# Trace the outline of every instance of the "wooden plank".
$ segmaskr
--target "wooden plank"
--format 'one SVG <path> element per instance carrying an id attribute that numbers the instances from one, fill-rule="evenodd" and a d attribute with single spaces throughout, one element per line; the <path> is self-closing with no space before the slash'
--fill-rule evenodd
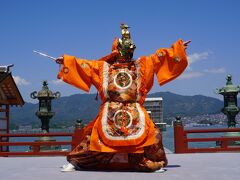
<path id="1" fill-rule="evenodd" d="M 7 132 L 8 133 L 9 133 L 10 125 L 10 121 L 9 123 L 10 119 L 10 112 L 9 114 L 10 109 L 9 105 L 6 105 L 6 110 L 7 108 L 6 115 L 6 120 L 7 120 L 6 124 L 7 128 L 6 126 Z"/>

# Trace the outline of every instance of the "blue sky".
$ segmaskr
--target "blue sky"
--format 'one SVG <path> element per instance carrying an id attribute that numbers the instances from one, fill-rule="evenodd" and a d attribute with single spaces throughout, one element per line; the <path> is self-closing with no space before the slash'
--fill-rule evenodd
<path id="1" fill-rule="evenodd" d="M 43 80 L 48 80 L 50 88 L 54 91 L 59 91 L 65 96 L 83 92 L 73 87 L 57 81 L 56 77 L 58 70 L 58 66 L 50 60 L 32 53 L 32 49 L 40 50 L 56 57 L 65 53 L 87 59 L 97 59 L 111 52 L 112 41 L 115 36 L 120 36 L 120 23 L 124 22 L 131 26 L 131 31 L 132 37 L 137 47 L 135 54 L 135 58 L 144 55 L 148 55 L 152 53 L 160 47 L 170 47 L 174 42 L 180 38 L 184 40 L 192 40 L 187 51 L 190 63 L 189 67 L 181 77 L 160 88 L 155 80 L 154 86 L 151 92 L 168 91 L 184 95 L 195 95 L 200 94 L 213 97 L 222 98 L 221 96 L 214 93 L 215 89 L 222 87 L 225 83 L 225 78 L 228 73 L 233 74 L 233 82 L 240 85 L 240 60 L 239 56 L 240 50 L 240 1 L 236 0 L 203 0 L 199 1 L 189 0 L 173 0 L 169 1 L 155 0 L 142 1 L 138 0 L 105 1 L 93 0 L 84 1 L 70 0 L 26 0 L 22 1 L 14 0 L 0 0 L 0 65 L 13 64 L 12 72 L 25 101 L 31 101 L 29 95 L 32 91 L 39 90 Z M 96 92 L 93 87 L 90 92 Z"/>

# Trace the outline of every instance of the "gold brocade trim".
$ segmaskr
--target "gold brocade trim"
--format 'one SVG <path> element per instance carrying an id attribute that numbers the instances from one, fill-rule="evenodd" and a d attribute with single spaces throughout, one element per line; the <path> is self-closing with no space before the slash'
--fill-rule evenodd
<path id="1" fill-rule="evenodd" d="M 139 102 L 141 98 L 140 89 L 141 83 L 140 68 L 140 59 L 138 59 L 138 61 L 137 59 L 135 63 L 136 69 L 137 73 L 136 71 L 137 77 L 137 100 L 135 101 Z"/>
<path id="2" fill-rule="evenodd" d="M 103 67 L 103 92 L 106 99 L 109 97 L 108 94 L 107 89 L 108 91 L 108 78 L 109 64 L 106 62 L 104 62 Z"/>

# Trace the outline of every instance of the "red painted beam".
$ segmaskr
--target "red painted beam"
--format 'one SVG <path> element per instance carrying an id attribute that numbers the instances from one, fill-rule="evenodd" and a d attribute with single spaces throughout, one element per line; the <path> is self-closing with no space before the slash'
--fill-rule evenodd
<path id="1" fill-rule="evenodd" d="M 70 142 L 63 141 L 55 142 L 47 141 L 45 142 L 0 142 L 0 146 L 40 146 L 47 145 L 45 146 L 58 145 L 70 145 L 73 143 L 69 141 Z"/>
<path id="2" fill-rule="evenodd" d="M 66 151 L 49 151 L 45 152 L 0 152 L 0 156 L 65 156 L 70 152 Z"/>
<path id="3" fill-rule="evenodd" d="M 221 128 L 217 129 L 198 129 L 184 130 L 185 133 L 212 133 L 227 132 L 240 132 L 240 128 Z"/>
<path id="4" fill-rule="evenodd" d="M 33 133 L 31 134 L 25 133 L 23 134 L 0 134 L 0 137 L 37 137 L 52 136 L 71 136 L 74 134 L 72 133 L 46 133 L 48 134 L 42 133 Z"/>
<path id="5" fill-rule="evenodd" d="M 186 141 L 189 142 L 201 142 L 216 141 L 240 141 L 240 137 L 213 137 L 209 138 L 187 138 Z"/>
<path id="6" fill-rule="evenodd" d="M 240 151 L 240 147 L 238 146 L 239 147 L 235 147 L 219 148 L 190 148 L 184 153 L 203 153 L 218 152 L 227 152 Z"/>

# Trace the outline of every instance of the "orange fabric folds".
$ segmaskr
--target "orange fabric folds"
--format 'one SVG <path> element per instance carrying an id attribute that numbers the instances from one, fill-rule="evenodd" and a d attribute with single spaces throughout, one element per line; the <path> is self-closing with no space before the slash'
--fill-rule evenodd
<path id="1" fill-rule="evenodd" d="M 182 73 L 187 66 L 188 64 L 186 53 L 183 44 L 183 42 L 180 38 L 171 48 L 167 49 L 162 48 L 157 50 L 155 54 L 150 56 L 149 58 L 151 58 L 153 62 L 155 68 L 154 70 L 157 76 L 158 82 L 161 86 L 168 82 L 174 79 Z"/>
<path id="2" fill-rule="evenodd" d="M 174 79 L 182 73 L 187 66 L 187 58 L 182 39 L 178 40 L 171 48 L 167 49 L 163 48 L 159 49 L 153 54 L 149 56 L 141 56 L 138 60 L 125 63 L 117 63 L 116 59 L 118 55 L 117 46 L 117 39 L 115 39 L 113 45 L 112 53 L 106 56 L 101 58 L 97 61 L 92 60 L 78 59 L 73 56 L 64 55 L 64 63 L 58 74 L 58 78 L 60 78 L 65 82 L 85 91 L 89 91 L 92 84 L 95 86 L 101 97 L 102 102 L 99 113 L 92 123 L 86 127 L 87 132 L 86 136 L 90 139 L 89 150 L 95 152 L 106 152 L 137 153 L 143 153 L 145 148 L 152 145 L 157 142 L 156 132 L 156 128 L 143 106 L 143 103 L 147 94 L 150 90 L 153 84 L 154 74 L 156 74 L 159 84 L 162 85 Z"/>
<path id="3" fill-rule="evenodd" d="M 64 56 L 64 63 L 61 69 L 58 74 L 58 78 L 63 80 L 63 81 L 72 85 L 78 88 L 88 92 L 90 89 L 92 82 L 92 76 L 94 72 L 92 69 L 96 65 L 95 61 L 91 61 L 82 59 L 78 59 L 73 56 L 65 55 Z"/>

